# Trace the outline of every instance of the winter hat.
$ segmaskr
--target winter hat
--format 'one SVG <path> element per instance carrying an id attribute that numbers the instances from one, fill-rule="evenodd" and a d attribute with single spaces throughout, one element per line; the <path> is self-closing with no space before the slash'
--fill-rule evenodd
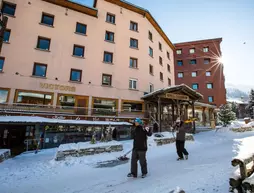
<path id="1" fill-rule="evenodd" d="M 136 122 L 140 124 L 141 125 L 143 123 L 141 119 L 140 118 L 136 118 L 135 121 Z"/>

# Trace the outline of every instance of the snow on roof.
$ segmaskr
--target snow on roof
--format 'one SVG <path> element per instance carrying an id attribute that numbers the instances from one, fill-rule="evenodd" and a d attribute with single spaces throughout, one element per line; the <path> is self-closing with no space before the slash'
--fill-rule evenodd
<path id="1" fill-rule="evenodd" d="M 195 93 L 195 95 L 201 98 L 203 98 L 203 95 L 197 92 L 188 86 L 184 84 L 180 84 L 182 85 L 178 85 L 167 87 L 160 89 L 154 91 L 147 94 L 142 97 L 144 99 L 149 97 L 153 95 L 160 94 L 164 92 L 170 91 L 178 88 L 186 88 L 190 91 L 194 93 Z"/>
<path id="2" fill-rule="evenodd" d="M 53 119 L 41 117 L 31 116 L 0 116 L 0 123 L 48 123 L 57 124 L 55 123 L 64 124 L 83 125 L 132 125 L 131 123 L 125 122 L 121 122 L 103 121 L 96 121 L 78 120 L 71 120 Z"/>

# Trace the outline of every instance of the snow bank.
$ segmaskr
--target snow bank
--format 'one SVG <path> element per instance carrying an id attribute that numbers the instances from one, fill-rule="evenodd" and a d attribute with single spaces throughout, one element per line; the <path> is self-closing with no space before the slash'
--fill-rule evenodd
<path id="1" fill-rule="evenodd" d="M 237 156 L 234 157 L 234 159 L 238 159 L 242 161 L 245 159 L 250 158 L 248 157 L 254 156 L 254 136 L 250 136 L 252 137 L 249 137 L 241 139 L 234 139 L 235 145 L 234 143 L 233 151 Z"/>

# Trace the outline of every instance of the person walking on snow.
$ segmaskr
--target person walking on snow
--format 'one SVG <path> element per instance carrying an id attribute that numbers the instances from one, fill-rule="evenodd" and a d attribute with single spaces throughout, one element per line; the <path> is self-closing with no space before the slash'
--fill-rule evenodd
<path id="1" fill-rule="evenodd" d="M 185 140 L 186 132 L 189 132 L 191 128 L 189 128 L 187 124 L 185 124 L 182 120 L 178 119 L 176 122 L 175 126 L 174 124 L 174 129 L 176 132 L 176 148 L 178 156 L 178 161 L 184 159 L 183 155 L 184 155 L 186 160 L 188 159 L 188 156 L 189 154 L 185 148 Z"/>
<path id="2" fill-rule="evenodd" d="M 151 136 L 153 134 L 152 133 L 149 128 L 150 127 L 143 127 L 142 124 L 143 124 L 141 119 L 137 118 L 135 120 L 135 129 L 133 132 L 133 146 L 131 162 L 131 172 L 126 176 L 128 177 L 132 177 L 136 178 L 137 176 L 138 170 L 137 161 L 139 160 L 141 166 L 142 178 L 144 178 L 147 174 L 148 173 L 147 168 L 146 151 L 147 153 L 147 136 Z"/>

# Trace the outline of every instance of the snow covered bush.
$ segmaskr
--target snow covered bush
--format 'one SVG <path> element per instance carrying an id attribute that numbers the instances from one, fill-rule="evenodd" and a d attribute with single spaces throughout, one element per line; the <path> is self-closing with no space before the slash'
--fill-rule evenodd
<path id="1" fill-rule="evenodd" d="M 235 114 L 232 110 L 232 109 L 229 104 L 226 104 L 222 106 L 221 105 L 220 110 L 218 116 L 219 120 L 223 123 L 224 126 L 226 126 L 231 123 L 231 121 L 235 120 L 236 119 L 236 115 Z"/>

